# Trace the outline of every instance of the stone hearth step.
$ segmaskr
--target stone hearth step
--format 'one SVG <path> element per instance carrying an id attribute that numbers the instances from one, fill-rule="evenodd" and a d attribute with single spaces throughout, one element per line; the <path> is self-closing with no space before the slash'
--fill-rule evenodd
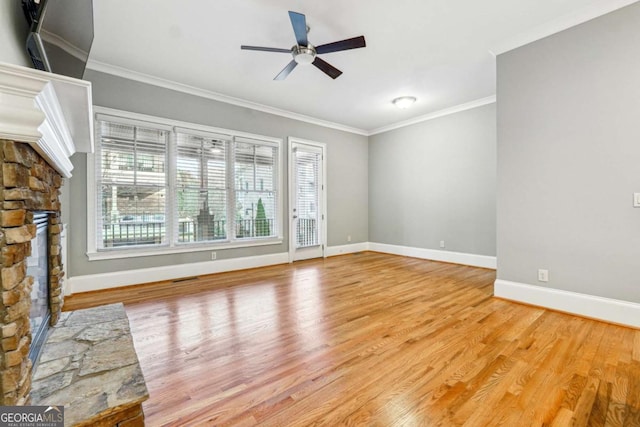
<path id="1" fill-rule="evenodd" d="M 33 405 L 64 405 L 65 426 L 144 426 L 144 418 L 141 405 L 148 397 L 148 392 L 134 347 L 124 306 L 120 303 L 93 308 L 62 313 L 59 323 L 52 329 L 42 351 L 38 364 L 34 369 L 31 397 Z"/>

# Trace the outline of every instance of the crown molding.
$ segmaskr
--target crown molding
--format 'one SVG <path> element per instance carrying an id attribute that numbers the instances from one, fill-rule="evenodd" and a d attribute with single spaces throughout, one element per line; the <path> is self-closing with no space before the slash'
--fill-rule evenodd
<path id="1" fill-rule="evenodd" d="M 90 60 L 87 64 L 87 68 L 96 71 L 172 90 L 233 105 L 251 109 L 287 118 L 333 129 L 360 135 L 368 136 L 368 132 L 365 130 L 340 124 L 285 110 L 215 92 L 202 89 L 192 86 L 134 71 L 121 67 L 116 66 L 93 60 Z"/>
<path id="2" fill-rule="evenodd" d="M 455 106 L 430 113 L 410 119 L 375 129 L 369 132 L 368 136 L 371 136 L 382 133 L 401 128 L 423 122 L 464 111 L 486 105 L 491 104 L 496 102 L 496 96 L 493 95 L 488 97 L 461 104 Z"/>
<path id="3" fill-rule="evenodd" d="M 84 152 L 93 152 L 93 128 L 91 83 L 51 73 L 6 63 L 0 63 L 0 139 L 6 139 L 30 144 L 42 157 L 64 177 L 70 177 L 73 166 L 69 158 L 77 151 Z"/>
<path id="4" fill-rule="evenodd" d="M 87 64 L 87 68 L 96 71 L 159 87 L 225 103 L 255 110 L 324 127 L 369 137 L 376 134 L 445 116 L 496 102 L 496 95 L 476 100 L 407 120 L 392 124 L 372 130 L 366 130 L 348 126 L 304 115 L 242 99 L 164 79 L 97 61 L 91 59 Z"/>
<path id="5" fill-rule="evenodd" d="M 499 43 L 489 51 L 495 56 L 505 53 L 509 51 L 541 39 L 609 13 L 637 2 L 639 0 L 607 0 L 607 3 L 593 3 L 579 10 L 559 17 L 547 23 L 530 29 L 521 33 L 517 36 Z"/>

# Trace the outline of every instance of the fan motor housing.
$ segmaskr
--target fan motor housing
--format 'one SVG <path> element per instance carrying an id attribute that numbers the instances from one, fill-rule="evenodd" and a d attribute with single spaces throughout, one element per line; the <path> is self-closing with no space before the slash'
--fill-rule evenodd
<path id="1" fill-rule="evenodd" d="M 314 61 L 317 54 L 315 48 L 310 44 L 307 46 L 300 46 L 296 45 L 292 47 L 292 54 L 294 59 L 298 64 L 305 65 L 310 64 Z"/>

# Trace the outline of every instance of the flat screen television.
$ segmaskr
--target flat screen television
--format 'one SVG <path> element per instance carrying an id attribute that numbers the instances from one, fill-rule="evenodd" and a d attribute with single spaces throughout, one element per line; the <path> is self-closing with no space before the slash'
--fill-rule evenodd
<path id="1" fill-rule="evenodd" d="M 93 0 L 21 0 L 24 13 L 30 25 L 30 30 L 26 44 L 27 51 L 36 69 L 77 78 L 83 77 L 94 36 L 93 19 Z"/>

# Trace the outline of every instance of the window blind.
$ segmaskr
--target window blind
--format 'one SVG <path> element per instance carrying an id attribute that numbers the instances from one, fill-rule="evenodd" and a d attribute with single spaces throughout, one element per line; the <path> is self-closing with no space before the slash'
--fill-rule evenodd
<path id="1" fill-rule="evenodd" d="M 234 175 L 235 191 L 234 195 L 236 207 L 235 218 L 236 227 L 235 232 L 236 238 L 265 237 L 277 235 L 276 207 L 277 199 L 277 180 L 276 182 L 278 151 L 277 147 L 269 143 L 239 138 L 235 141 L 234 152 Z"/>
<path id="2" fill-rule="evenodd" d="M 296 213 L 297 217 L 296 232 L 296 244 L 298 248 L 313 246 L 318 244 L 319 238 L 319 198 L 320 194 L 319 189 L 319 169 L 321 158 L 321 154 L 317 152 L 298 149 L 294 151 L 295 161 L 294 165 L 296 176 Z"/>
<path id="3" fill-rule="evenodd" d="M 179 243 L 209 241 L 227 239 L 227 205 L 228 201 L 227 168 L 227 155 L 229 142 L 222 139 L 183 133 L 177 133 L 176 181 L 176 197 L 178 222 L 177 234 Z"/>
<path id="4" fill-rule="evenodd" d="M 98 247 L 162 244 L 167 241 L 165 226 L 166 199 L 168 183 L 166 166 L 168 136 L 166 131 L 127 124 L 99 121 L 98 153 L 99 165 L 96 178 L 99 208 L 98 225 Z"/>

